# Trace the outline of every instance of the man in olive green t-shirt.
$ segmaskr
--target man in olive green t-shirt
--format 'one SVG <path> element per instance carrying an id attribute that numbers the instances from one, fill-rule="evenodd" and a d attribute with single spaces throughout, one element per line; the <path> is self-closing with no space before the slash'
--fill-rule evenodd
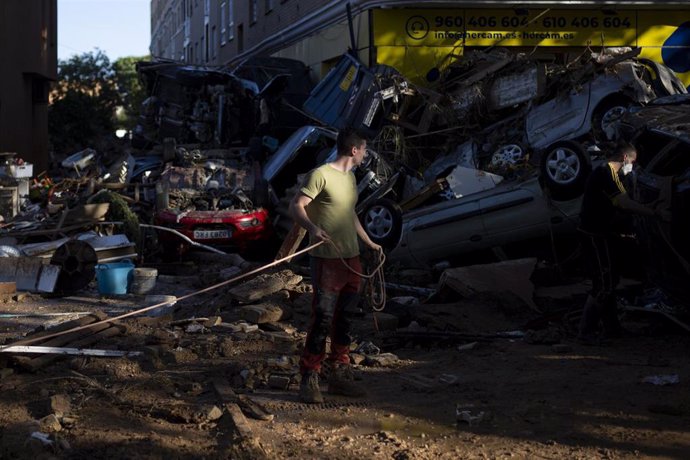
<path id="1" fill-rule="evenodd" d="M 350 396 L 361 396 L 365 393 L 353 383 L 349 365 L 350 326 L 344 314 L 348 306 L 354 306 L 359 302 L 360 277 L 351 271 L 362 272 L 359 256 L 358 236 L 372 249 L 380 251 L 381 247 L 370 239 L 362 227 L 355 212 L 357 198 L 356 181 L 351 169 L 362 162 L 366 154 L 366 139 L 354 131 L 345 129 L 338 134 L 337 142 L 338 154 L 336 159 L 311 171 L 291 205 L 291 212 L 295 221 L 309 232 L 311 244 L 321 241 L 326 242 L 311 251 L 311 262 L 312 282 L 314 290 L 312 302 L 312 318 L 300 364 L 302 379 L 299 398 L 306 403 L 319 403 L 324 401 L 319 388 L 318 374 L 325 356 L 326 340 L 330 334 L 331 344 L 328 361 L 333 364 L 329 380 L 329 393 Z"/>

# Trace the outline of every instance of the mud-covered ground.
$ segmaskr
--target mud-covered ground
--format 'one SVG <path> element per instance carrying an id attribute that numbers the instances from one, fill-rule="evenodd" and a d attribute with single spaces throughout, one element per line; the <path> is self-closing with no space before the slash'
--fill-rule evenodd
<path id="1" fill-rule="evenodd" d="M 373 458 L 412 459 L 503 458 L 687 458 L 690 453 L 690 340 L 684 331 L 655 314 L 626 315 L 625 325 L 643 335 L 614 341 L 603 347 L 577 345 L 568 334 L 574 320 L 565 313 L 579 305 L 581 289 L 565 299 L 537 298 L 538 306 L 553 313 L 542 316 L 513 297 L 437 298 L 434 302 L 394 311 L 405 328 L 394 330 L 395 317 L 379 315 L 375 324 L 370 312 L 354 313 L 355 346 L 371 342 L 381 350 L 379 355 L 352 354 L 358 378 L 369 394 L 360 400 L 327 395 L 324 405 L 304 405 L 297 400 L 297 362 L 308 318 L 308 279 L 269 297 L 288 312 L 286 320 L 253 331 L 230 326 L 239 320 L 239 306 L 225 288 L 178 303 L 172 316 L 134 318 L 121 321 L 128 327 L 123 335 L 103 339 L 89 348 L 140 351 L 140 356 L 125 358 L 67 357 L 29 373 L 8 354 L 0 356 L 0 459 L 79 458 L 187 458 L 356 459 Z M 111 317 L 144 304 L 142 295 L 102 299 L 94 289 L 71 298 L 47 299 L 30 294 L 19 301 L 0 304 L 3 313 L 107 312 Z M 271 421 L 250 418 L 238 430 L 236 417 L 214 389 L 214 382 L 222 382 L 274 415 Z M 182 295 L 213 282 L 203 271 L 199 280 L 195 276 L 165 277 L 156 285 L 156 293 Z M 0 339 L 9 342 L 56 318 L 21 317 L 0 319 Z M 653 376 L 677 376 L 677 383 L 658 385 L 643 382 Z M 170 323 L 194 317 L 209 321 Z M 501 331 L 523 331 L 525 336 L 496 333 Z M 205 266 L 209 273 L 219 267 Z"/>

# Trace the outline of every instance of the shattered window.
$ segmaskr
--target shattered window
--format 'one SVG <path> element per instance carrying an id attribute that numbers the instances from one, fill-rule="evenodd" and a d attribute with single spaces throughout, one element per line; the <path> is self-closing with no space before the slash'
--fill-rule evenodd
<path id="1" fill-rule="evenodd" d="M 201 38 L 201 48 L 203 52 L 203 61 L 206 62 L 209 60 L 209 55 L 208 42 L 203 35 Z"/>
<path id="2" fill-rule="evenodd" d="M 217 46 L 216 46 L 218 38 L 217 37 L 217 33 L 216 26 L 213 26 L 211 30 L 210 46 L 212 59 L 216 59 L 216 54 Z"/>

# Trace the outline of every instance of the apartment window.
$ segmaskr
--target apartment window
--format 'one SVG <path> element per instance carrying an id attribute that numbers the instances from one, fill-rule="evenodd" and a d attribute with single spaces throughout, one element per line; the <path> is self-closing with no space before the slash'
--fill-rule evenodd
<path id="1" fill-rule="evenodd" d="M 273 10 L 274 3 L 273 0 L 265 0 L 265 14 L 267 14 Z"/>
<path id="2" fill-rule="evenodd" d="M 227 4 L 228 14 L 227 35 L 228 41 L 234 39 L 234 0 L 228 0 Z"/>
<path id="3" fill-rule="evenodd" d="M 31 76 L 32 94 L 32 102 L 35 104 L 47 104 L 49 100 L 50 86 L 50 81 L 46 79 L 39 76 Z"/>
<path id="4" fill-rule="evenodd" d="M 215 59 L 217 54 L 216 50 L 217 46 L 217 39 L 218 41 L 216 26 L 212 26 L 211 33 L 210 41 L 211 55 L 211 59 Z"/>
<path id="5" fill-rule="evenodd" d="M 223 46 L 226 42 L 226 25 L 227 21 L 226 12 L 226 3 L 222 2 L 220 6 L 220 17 L 221 21 L 220 30 L 220 46 Z"/>
<path id="6" fill-rule="evenodd" d="M 243 24 L 239 24 L 238 27 L 238 43 L 237 45 L 238 49 L 238 53 L 240 53 L 244 51 L 243 28 Z"/>
<path id="7" fill-rule="evenodd" d="M 253 24 L 257 22 L 258 16 L 258 0 L 250 0 L 250 24 Z"/>

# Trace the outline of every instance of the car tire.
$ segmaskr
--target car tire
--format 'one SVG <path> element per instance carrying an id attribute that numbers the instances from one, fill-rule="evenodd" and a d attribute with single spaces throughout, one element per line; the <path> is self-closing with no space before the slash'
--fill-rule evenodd
<path id="1" fill-rule="evenodd" d="M 591 125 L 593 135 L 597 141 L 604 142 L 614 140 L 616 135 L 615 128 L 611 131 L 611 127 L 627 110 L 627 109 L 636 104 L 631 100 L 623 96 L 618 96 L 606 99 L 597 106 L 592 115 Z"/>
<path id="2" fill-rule="evenodd" d="M 402 210 L 396 203 L 389 199 L 381 198 L 369 205 L 360 217 L 364 230 L 372 241 L 380 245 L 386 249 L 392 249 L 398 242 L 400 238 L 402 229 Z"/>
<path id="3" fill-rule="evenodd" d="M 541 174 L 544 186 L 549 190 L 551 198 L 561 201 L 573 199 L 583 193 L 585 182 L 591 170 L 590 160 L 580 144 L 572 141 L 561 141 L 553 144 L 543 151 L 541 159 Z"/>

